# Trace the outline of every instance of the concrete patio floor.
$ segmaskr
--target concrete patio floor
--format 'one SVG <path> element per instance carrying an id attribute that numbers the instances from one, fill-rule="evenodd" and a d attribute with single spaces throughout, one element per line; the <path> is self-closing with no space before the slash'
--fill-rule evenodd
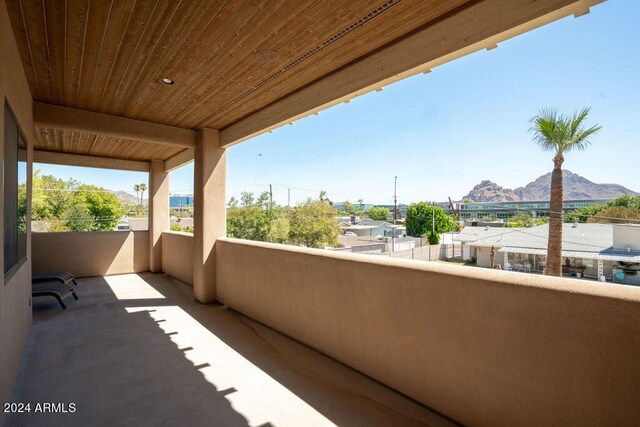
<path id="1" fill-rule="evenodd" d="M 355 371 L 307 347 L 219 305 L 201 305 L 193 300 L 191 288 L 167 275 L 148 274 L 82 278 L 77 289 L 80 301 L 67 300 L 68 310 L 62 310 L 52 298 L 34 299 L 34 320 L 27 352 L 12 398 L 13 402 L 32 403 L 32 413 L 6 415 L 6 426 L 41 425 L 85 426 L 96 425 L 282 426 L 308 426 L 323 425 L 362 426 L 386 425 L 390 426 L 419 425 L 445 426 L 452 424 L 428 409 Z M 35 403 L 75 403 L 76 411 L 72 413 L 34 413 Z"/>

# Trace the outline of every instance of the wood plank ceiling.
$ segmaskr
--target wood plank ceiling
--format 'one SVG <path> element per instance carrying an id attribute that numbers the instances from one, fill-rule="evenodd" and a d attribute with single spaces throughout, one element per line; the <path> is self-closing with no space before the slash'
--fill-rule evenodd
<path id="1" fill-rule="evenodd" d="M 443 17 L 477 1 L 461 0 L 78 0 L 52 1 L 6 0 L 26 75 L 35 101 L 88 110 L 191 129 L 205 127 L 221 129 L 297 90 Z M 37 129 L 36 149 L 41 149 L 134 159 L 167 158 L 179 152 L 180 148 L 52 129 Z M 261 61 L 256 53 L 263 50 L 277 51 L 277 60 L 270 62 Z M 170 77 L 176 84 L 162 84 L 162 77 Z"/>

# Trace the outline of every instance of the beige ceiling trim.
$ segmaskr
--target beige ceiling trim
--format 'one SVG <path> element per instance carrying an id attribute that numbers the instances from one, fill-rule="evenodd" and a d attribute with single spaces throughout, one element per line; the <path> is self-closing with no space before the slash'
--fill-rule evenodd
<path id="1" fill-rule="evenodd" d="M 188 148 L 169 158 L 164 161 L 164 167 L 166 172 L 170 172 L 181 167 L 186 165 L 194 161 L 195 155 L 195 149 L 191 148 Z"/>
<path id="2" fill-rule="evenodd" d="M 33 162 L 37 163 L 56 164 L 61 165 L 120 170 L 143 172 L 149 172 L 149 162 L 101 157 L 48 151 L 34 150 Z"/>
<path id="3" fill-rule="evenodd" d="M 34 102 L 33 109 L 34 125 L 45 128 L 52 128 L 71 131 L 110 136 L 118 138 L 130 139 L 155 144 L 178 146 L 189 148 L 195 147 L 196 141 L 196 131 L 122 117 L 42 103 Z"/>
<path id="4" fill-rule="evenodd" d="M 606 0 L 486 0 L 469 7 L 450 17 L 434 24 L 325 77 L 245 117 L 220 131 L 220 147 L 228 147 L 324 109 L 420 72 L 426 72 L 437 66 L 482 49 L 495 47 L 498 43 L 546 24 L 571 15 L 580 16 L 586 14 L 591 7 Z"/>

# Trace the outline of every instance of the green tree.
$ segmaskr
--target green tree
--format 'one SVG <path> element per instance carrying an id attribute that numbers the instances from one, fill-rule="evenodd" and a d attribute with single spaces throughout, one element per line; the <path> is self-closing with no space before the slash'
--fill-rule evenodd
<path id="1" fill-rule="evenodd" d="M 69 206 L 73 197 L 72 189 L 79 184 L 73 180 L 65 181 L 50 175 L 41 175 L 41 171 L 37 170 L 33 173 L 32 184 L 32 218 L 35 220 L 47 220 L 56 218 L 59 219 L 63 217 L 65 211 Z M 26 198 L 26 186 L 24 192 Z"/>
<path id="2" fill-rule="evenodd" d="M 326 246 L 338 246 L 339 227 L 335 220 L 335 209 L 330 205 L 321 201 L 316 201 L 308 200 L 308 201 L 296 207 L 291 211 L 289 221 L 289 240 L 293 243 L 315 248 L 322 248 Z"/>
<path id="3" fill-rule="evenodd" d="M 78 195 L 78 200 L 77 205 L 84 205 L 89 215 L 96 219 L 92 226 L 92 230 L 103 231 L 113 230 L 115 228 L 125 212 L 121 202 L 114 194 L 108 192 L 101 188 L 91 185 L 84 184 L 77 187 Z"/>
<path id="4" fill-rule="evenodd" d="M 352 203 L 351 203 L 347 200 L 345 200 L 342 204 L 344 212 L 348 214 L 355 214 L 355 210 L 356 211 Z"/>
<path id="5" fill-rule="evenodd" d="M 376 207 L 378 206 L 370 208 L 367 212 L 367 216 L 372 219 L 375 220 L 382 220 L 386 221 L 390 215 L 391 213 L 389 209 L 382 207 Z"/>
<path id="6" fill-rule="evenodd" d="M 100 223 L 100 220 L 97 221 L 91 214 L 86 204 L 79 198 L 73 202 L 64 213 L 63 219 L 66 226 L 69 231 L 93 231 L 95 226 Z"/>
<path id="7" fill-rule="evenodd" d="M 42 175 L 40 171 L 36 170 L 33 175 L 32 218 L 37 221 L 46 221 L 50 223 L 49 231 L 80 231 L 113 230 L 125 212 L 123 206 L 116 196 L 99 187 L 79 183 L 78 181 L 72 180 L 65 181 L 50 175 Z M 22 186 L 19 190 L 19 197 L 26 213 L 26 188 Z"/>
<path id="8" fill-rule="evenodd" d="M 598 213 L 597 216 L 588 218 L 587 222 L 592 223 L 620 223 L 618 224 L 626 223 L 637 224 L 640 219 L 640 210 L 634 207 L 618 206 L 609 206 Z"/>
<path id="9" fill-rule="evenodd" d="M 429 231 L 426 235 L 429 245 L 435 245 L 439 244 L 439 235 L 437 232 L 433 233 L 434 232 Z"/>
<path id="10" fill-rule="evenodd" d="M 593 204 L 588 206 L 581 208 L 576 209 L 573 211 L 566 214 L 565 218 L 565 222 L 577 222 L 582 223 L 587 222 L 589 218 L 601 214 L 599 213 L 608 207 L 605 205 Z"/>
<path id="11" fill-rule="evenodd" d="M 608 202 L 606 206 L 609 207 L 625 207 L 640 210 L 640 195 L 633 196 L 627 195 L 622 195 Z"/>
<path id="12" fill-rule="evenodd" d="M 267 237 L 267 242 L 278 243 L 286 243 L 288 240 L 290 231 L 290 227 L 289 212 L 279 207 L 272 213 L 271 225 Z"/>
<path id="13" fill-rule="evenodd" d="M 616 211 L 622 215 L 628 215 L 620 218 L 633 218 L 634 213 L 635 211 L 640 212 L 640 195 L 633 196 L 627 195 L 622 195 L 604 204 L 594 204 L 581 208 L 576 209 L 569 213 L 565 217 L 565 222 L 588 222 L 594 218 L 603 220 L 597 222 L 614 222 L 608 220 L 616 219 L 615 215 L 610 215 L 617 210 L 610 210 L 606 215 L 602 212 L 611 208 L 619 207 L 631 209 L 629 211 L 624 210 Z M 608 218 L 597 218 L 599 217 L 610 217 Z"/>
<path id="14" fill-rule="evenodd" d="M 191 233 L 193 233 L 193 226 L 187 226 L 183 227 L 179 224 L 174 224 L 170 226 L 170 230 L 173 231 Z"/>
<path id="15" fill-rule="evenodd" d="M 509 219 L 505 224 L 506 227 L 516 227 L 520 228 L 531 227 L 541 225 L 547 223 L 548 219 L 544 217 L 533 218 L 529 214 L 523 213 L 514 216 Z"/>
<path id="16" fill-rule="evenodd" d="M 591 138 L 602 128 L 598 124 L 590 127 L 585 127 L 585 121 L 588 117 L 590 109 L 585 107 L 582 111 L 575 113 L 571 116 L 563 116 L 553 109 L 544 109 L 531 119 L 532 126 L 530 130 L 533 134 L 533 139 L 543 150 L 554 152 L 553 160 L 554 166 L 551 179 L 550 200 L 549 233 L 545 274 L 553 276 L 562 276 L 562 234 L 563 212 L 563 184 L 562 167 L 564 160 L 564 154 L 574 150 L 585 150 L 591 142 Z"/>
<path id="17" fill-rule="evenodd" d="M 447 215 L 443 208 L 431 206 L 425 202 L 412 203 L 408 208 L 406 216 L 405 225 L 407 230 L 407 234 L 414 236 L 424 236 L 431 232 L 434 225 L 435 225 L 435 233 L 441 233 L 458 230 L 458 224 L 452 216 Z M 435 215 L 435 224 L 433 220 Z"/>
<path id="18" fill-rule="evenodd" d="M 234 201 L 234 205 L 227 210 L 227 235 L 231 237 L 250 240 L 261 241 L 268 241 L 268 238 L 273 217 L 268 205 L 268 192 L 263 193 L 256 199 L 253 193 L 247 192 L 242 192 L 239 205 Z"/>

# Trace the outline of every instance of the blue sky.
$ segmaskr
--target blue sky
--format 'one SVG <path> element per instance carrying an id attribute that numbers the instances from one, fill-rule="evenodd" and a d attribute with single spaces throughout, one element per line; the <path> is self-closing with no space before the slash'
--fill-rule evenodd
<path id="1" fill-rule="evenodd" d="M 425 200 L 459 199 L 481 180 L 488 179 L 510 188 L 521 186 L 552 170 L 551 154 L 543 152 L 531 142 L 529 119 L 542 107 L 555 107 L 568 114 L 587 105 L 592 107 L 591 121 L 604 127 L 587 151 L 566 155 L 565 168 L 596 182 L 620 184 L 640 192 L 640 143 L 637 130 L 640 114 L 640 52 L 637 46 L 640 36 L 637 18 L 640 14 L 640 1 L 612 0 L 593 8 L 591 14 L 577 19 L 570 17 L 507 41 L 492 51 L 481 51 L 436 68 L 429 74 L 421 74 L 324 111 L 231 148 L 228 154 L 228 197 L 237 196 L 243 191 L 262 192 L 274 184 L 274 199 L 281 204 L 287 202 L 287 188 L 291 188 L 292 203 L 316 196 L 323 189 L 333 201 L 364 199 L 368 203 L 392 203 L 394 176 L 398 175 L 398 200 L 403 203 Z M 38 165 L 44 172 L 75 179 L 112 189 L 132 191 L 133 183 L 146 181 L 145 174 Z M 171 192 L 192 191 L 192 165 L 171 173 Z"/>

